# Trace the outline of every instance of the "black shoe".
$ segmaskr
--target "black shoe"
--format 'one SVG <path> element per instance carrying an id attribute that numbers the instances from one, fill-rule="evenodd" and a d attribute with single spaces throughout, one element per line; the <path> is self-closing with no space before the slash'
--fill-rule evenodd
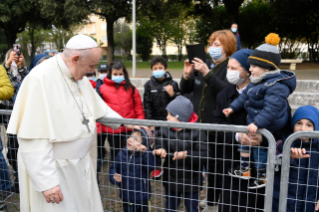
<path id="1" fill-rule="evenodd" d="M 228 174 L 234 177 L 235 177 L 247 180 L 251 177 L 251 169 L 249 168 L 245 169 L 247 170 L 243 170 L 239 167 L 241 166 L 238 166 L 234 169 L 228 169 Z"/>
<path id="2" fill-rule="evenodd" d="M 259 178 L 255 180 L 249 184 L 248 188 L 251 189 L 257 189 L 262 188 L 266 186 L 266 179 L 264 178 Z"/>

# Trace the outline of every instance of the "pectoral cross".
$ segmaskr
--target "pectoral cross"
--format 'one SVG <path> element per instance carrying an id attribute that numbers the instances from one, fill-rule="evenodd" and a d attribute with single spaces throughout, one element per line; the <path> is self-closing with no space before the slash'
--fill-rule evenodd
<path id="1" fill-rule="evenodd" d="M 82 114 L 83 116 L 83 120 L 82 123 L 84 126 L 85 124 L 89 132 L 91 132 L 89 128 L 88 122 L 89 124 L 89 119 L 86 119 L 85 115 L 84 117 L 84 114 Z"/>

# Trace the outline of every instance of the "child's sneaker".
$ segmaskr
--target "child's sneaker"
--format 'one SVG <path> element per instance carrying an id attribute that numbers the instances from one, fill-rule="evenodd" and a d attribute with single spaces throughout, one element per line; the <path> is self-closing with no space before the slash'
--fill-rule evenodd
<path id="1" fill-rule="evenodd" d="M 155 178 L 159 178 L 163 173 L 162 169 L 157 169 L 152 172 L 152 177 Z"/>
<path id="2" fill-rule="evenodd" d="M 255 180 L 249 184 L 248 188 L 251 189 L 257 189 L 262 188 L 266 186 L 266 179 L 264 178 L 259 178 Z"/>
<path id="3" fill-rule="evenodd" d="M 251 169 L 249 168 L 245 169 L 247 170 L 243 170 L 239 167 L 241 166 L 238 166 L 234 169 L 232 169 L 232 168 L 228 170 L 229 175 L 233 176 L 234 177 L 241 178 L 247 180 L 251 177 Z"/>

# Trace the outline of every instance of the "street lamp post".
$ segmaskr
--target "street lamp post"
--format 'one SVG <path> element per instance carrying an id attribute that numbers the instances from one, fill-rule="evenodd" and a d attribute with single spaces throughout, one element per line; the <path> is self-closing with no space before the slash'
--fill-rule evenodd
<path id="1" fill-rule="evenodd" d="M 133 46 L 133 54 L 132 61 L 133 59 L 132 63 L 133 61 L 132 68 L 132 76 L 135 77 L 136 77 L 136 0 L 133 0 L 133 9 L 132 13 L 133 19 L 133 40 L 132 38 Z"/>

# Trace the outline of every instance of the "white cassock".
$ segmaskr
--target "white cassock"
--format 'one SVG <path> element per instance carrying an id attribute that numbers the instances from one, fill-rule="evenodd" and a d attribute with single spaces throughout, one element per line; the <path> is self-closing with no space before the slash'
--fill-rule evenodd
<path id="1" fill-rule="evenodd" d="M 72 78 L 71 73 L 59 54 L 35 67 L 25 79 L 20 89 L 11 117 L 7 132 L 18 136 L 19 145 L 18 156 L 18 162 L 20 193 L 20 211 L 25 212 L 102 212 L 103 208 L 96 178 L 97 145 L 96 140 L 96 118 L 109 117 L 122 118 L 118 114 L 108 107 L 95 91 L 86 77 L 78 82 L 79 88 Z M 59 185 L 65 199 L 59 204 L 47 203 L 42 192 L 58 185 Z M 79 107 L 83 110 L 85 117 L 89 119 L 90 134 L 86 126 L 82 124 L 83 117 Z M 66 83 L 70 84 L 70 90 Z M 79 105 L 75 101 L 72 92 Z M 112 128 L 118 128 L 115 124 Z"/>

